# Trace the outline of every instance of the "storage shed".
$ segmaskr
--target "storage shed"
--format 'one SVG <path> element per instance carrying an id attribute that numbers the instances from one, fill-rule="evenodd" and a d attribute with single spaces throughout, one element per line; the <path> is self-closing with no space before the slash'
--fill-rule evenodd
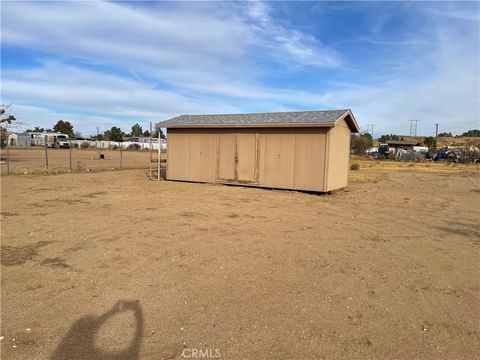
<path id="1" fill-rule="evenodd" d="M 30 136 L 26 133 L 10 133 L 8 137 L 9 146 L 27 147 L 31 147 L 31 140 Z"/>
<path id="2" fill-rule="evenodd" d="M 157 127 L 167 128 L 167 162 L 166 179 L 186 181 L 235 184 L 264 187 L 325 192 L 345 187 L 348 180 L 350 145 L 350 134 L 360 130 L 350 109 L 341 110 L 265 113 L 202 115 L 182 115 L 157 124 Z"/>

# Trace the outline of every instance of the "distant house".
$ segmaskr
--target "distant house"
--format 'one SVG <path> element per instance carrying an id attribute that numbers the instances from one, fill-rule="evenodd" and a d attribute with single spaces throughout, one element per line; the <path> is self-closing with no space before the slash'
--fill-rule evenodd
<path id="1" fill-rule="evenodd" d="M 395 151 L 399 149 L 404 150 L 413 151 L 413 150 L 415 146 L 419 146 L 421 145 L 419 141 L 411 140 L 389 140 L 385 143 L 387 144 L 389 148 L 393 148 Z"/>
<path id="2" fill-rule="evenodd" d="M 10 133 L 8 136 L 8 145 L 10 146 L 27 147 L 31 147 L 32 143 L 30 135 L 26 133 Z"/>
<path id="3" fill-rule="evenodd" d="M 232 184 L 325 192 L 347 186 L 350 142 L 351 133 L 360 131 L 351 110 L 329 110 L 327 111 L 310 111 L 248 114 L 204 115 L 184 115 L 157 124 L 157 127 L 167 128 L 168 138 L 167 167 L 166 180 L 176 180 Z"/>

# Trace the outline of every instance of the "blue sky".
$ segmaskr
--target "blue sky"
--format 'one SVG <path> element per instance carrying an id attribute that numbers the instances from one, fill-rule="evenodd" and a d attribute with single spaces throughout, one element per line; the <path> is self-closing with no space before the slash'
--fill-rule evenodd
<path id="1" fill-rule="evenodd" d="M 259 112 L 351 108 L 361 126 L 375 124 L 375 135 L 390 133 L 409 134 L 409 119 L 419 119 L 418 132 L 425 135 L 432 134 L 437 121 L 441 131 L 461 132 L 480 127 L 480 55 L 480 6 L 478 2 L 127 2 L 80 1 L 76 2 L 1 2 L 1 102 L 12 104 L 13 114 L 28 127 L 51 127 L 59 119 L 69 120 L 84 135 L 95 133 L 98 125 L 102 130 L 118 125 L 127 132 L 136 121 L 147 129 L 149 121 L 157 122 L 181 114 Z"/>

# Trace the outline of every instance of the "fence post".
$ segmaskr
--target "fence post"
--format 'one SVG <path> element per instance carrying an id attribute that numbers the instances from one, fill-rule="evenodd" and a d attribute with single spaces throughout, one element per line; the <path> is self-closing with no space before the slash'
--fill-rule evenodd
<path id="1" fill-rule="evenodd" d="M 122 144 L 121 142 L 118 142 L 120 151 L 120 169 L 122 169 L 123 163 L 123 159 Z"/>
<path id="2" fill-rule="evenodd" d="M 160 181 L 161 169 L 161 131 L 159 128 L 158 137 L 158 172 L 157 176 L 159 182 Z"/>
<path id="3" fill-rule="evenodd" d="M 48 171 L 48 150 L 47 141 L 45 141 L 45 163 L 46 171 Z"/>
<path id="4" fill-rule="evenodd" d="M 70 138 L 69 141 L 69 171 L 72 172 L 72 144 Z"/>
<path id="5" fill-rule="evenodd" d="M 149 167 L 150 173 L 150 177 L 151 179 L 153 175 L 152 170 L 152 123 L 150 120 L 150 125 L 149 130 L 150 128 L 149 145 L 149 161 L 150 159 Z"/>
<path id="6" fill-rule="evenodd" d="M 10 170 L 9 167 L 9 143 L 8 136 L 7 134 L 6 149 L 6 159 L 7 169 L 7 173 L 8 175 Z"/>

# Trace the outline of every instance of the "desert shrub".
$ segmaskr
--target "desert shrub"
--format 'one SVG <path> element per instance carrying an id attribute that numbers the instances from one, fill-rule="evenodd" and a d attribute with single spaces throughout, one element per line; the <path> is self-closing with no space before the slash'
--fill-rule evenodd
<path id="1" fill-rule="evenodd" d="M 73 146 L 73 148 L 79 148 L 79 144 L 78 143 L 74 143 Z"/>
<path id="2" fill-rule="evenodd" d="M 89 147 L 89 143 L 87 142 L 82 142 L 81 144 L 81 148 L 88 148 Z"/>
<path id="3" fill-rule="evenodd" d="M 352 163 L 350 167 L 351 170 L 355 170 L 355 171 L 360 169 L 360 164 L 356 163 Z"/>
<path id="4" fill-rule="evenodd" d="M 141 149 L 141 146 L 139 144 L 133 143 L 135 144 L 130 144 L 127 148 L 127 150 L 133 150 L 137 151 Z"/>
<path id="5" fill-rule="evenodd" d="M 119 148 L 119 146 L 115 144 L 116 145 L 112 145 L 111 148 L 114 150 L 118 150 Z"/>

